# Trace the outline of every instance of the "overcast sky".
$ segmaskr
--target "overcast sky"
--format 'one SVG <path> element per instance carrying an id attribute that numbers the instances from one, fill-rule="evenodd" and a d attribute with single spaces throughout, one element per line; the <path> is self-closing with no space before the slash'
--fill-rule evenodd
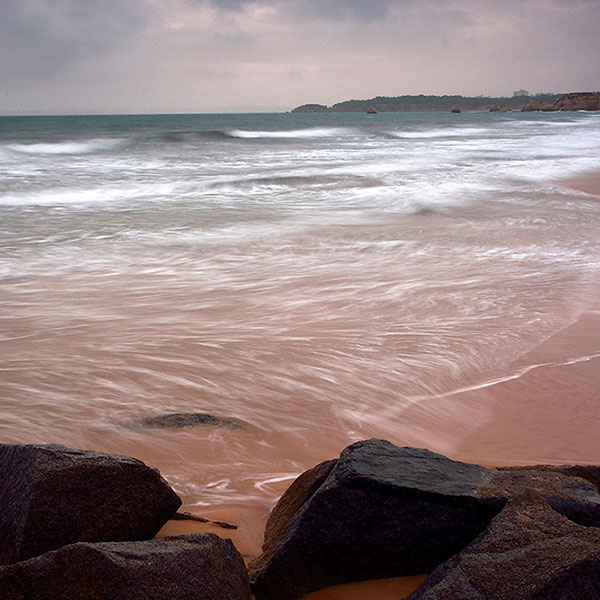
<path id="1" fill-rule="evenodd" d="M 348 99 L 409 94 L 510 95 L 520 87 L 533 92 L 600 91 L 600 0 L 87 0 L 0 0 L 0 114 L 26 113 L 147 112 L 195 112 L 265 110 L 287 110 L 306 102 L 329 104 Z"/>

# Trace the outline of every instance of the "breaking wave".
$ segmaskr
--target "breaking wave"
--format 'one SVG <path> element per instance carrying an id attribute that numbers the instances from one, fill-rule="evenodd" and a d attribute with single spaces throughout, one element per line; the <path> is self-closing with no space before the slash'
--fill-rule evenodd
<path id="1" fill-rule="evenodd" d="M 66 155 L 89 154 L 113 149 L 123 145 L 123 140 L 119 139 L 93 139 L 84 141 L 72 141 L 52 142 L 15 144 L 7 145 L 5 148 L 15 153 L 30 155 Z"/>
<path id="2" fill-rule="evenodd" d="M 309 128 L 307 129 L 285 130 L 266 131 L 264 130 L 248 130 L 232 129 L 225 132 L 227 136 L 235 138 L 248 139 L 287 139 L 310 138 L 321 138 L 346 136 L 352 133 L 351 129 L 341 128 Z"/>

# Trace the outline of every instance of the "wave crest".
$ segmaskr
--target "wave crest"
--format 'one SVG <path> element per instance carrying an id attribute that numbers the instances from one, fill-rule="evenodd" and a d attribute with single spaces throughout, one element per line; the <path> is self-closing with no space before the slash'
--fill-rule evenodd
<path id="1" fill-rule="evenodd" d="M 463 137 L 482 136 L 489 133 L 489 130 L 484 128 L 470 127 L 463 127 L 461 128 L 444 128 L 421 131 L 389 131 L 388 134 L 393 137 L 404 139 L 432 139 L 452 137 Z"/>
<path id="2" fill-rule="evenodd" d="M 276 130 L 272 131 L 262 130 L 249 130 L 231 129 L 224 132 L 229 137 L 245 139 L 259 139 L 263 138 L 268 139 L 310 138 L 316 138 L 337 137 L 351 134 L 351 130 L 343 128 L 310 128 L 306 129 L 286 130 Z"/>
<path id="3" fill-rule="evenodd" d="M 7 149 L 15 153 L 31 155 L 64 155 L 87 154 L 114 149 L 124 143 L 119 139 L 93 139 L 84 141 L 71 141 L 55 142 L 14 144 L 6 146 Z"/>

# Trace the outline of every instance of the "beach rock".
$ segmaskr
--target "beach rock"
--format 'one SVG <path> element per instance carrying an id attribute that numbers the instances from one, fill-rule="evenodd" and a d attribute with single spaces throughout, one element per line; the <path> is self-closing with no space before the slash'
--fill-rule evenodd
<path id="1" fill-rule="evenodd" d="M 490 112 L 500 112 L 502 111 L 502 107 L 498 104 L 497 103 L 490 106 L 489 111 Z"/>
<path id="2" fill-rule="evenodd" d="M 492 522 L 484 534 L 458 554 L 436 569 L 418 589 L 408 596 L 406 600 L 546 600 L 550 599 L 573 600 L 600 598 L 600 529 L 578 525 L 554 510 L 545 501 L 512 501 Z"/>
<path id="3" fill-rule="evenodd" d="M 401 448 L 383 440 L 373 439 L 351 445 L 342 452 L 339 459 L 323 463 L 301 476 L 286 492 L 273 511 L 268 521 L 263 552 L 250 566 L 250 576 L 256 597 L 278 599 L 295 598 L 327 586 L 353 581 L 416 574 L 428 572 L 458 552 L 481 533 L 504 505 L 506 499 L 489 495 L 481 499 L 477 492 L 492 481 L 495 472 L 479 466 L 454 461 L 424 449 Z"/>
<path id="4" fill-rule="evenodd" d="M 7 564 L 27 559 L 78 541 L 108 541 L 151 539 L 181 505 L 181 501 L 157 470 L 134 458 L 91 451 L 72 449 L 56 445 L 0 445 L 0 564 Z"/>
<path id="5" fill-rule="evenodd" d="M 199 425 L 208 425 L 225 427 L 231 429 L 241 429 L 242 427 L 239 423 L 206 413 L 171 413 L 169 414 L 161 415 L 145 419 L 139 422 L 140 427 L 152 429 L 155 428 L 180 428 L 193 427 Z"/>
<path id="6" fill-rule="evenodd" d="M 462 110 L 458 107 L 453 107 L 450 112 L 456 114 L 458 114 L 462 112 Z"/>
<path id="7" fill-rule="evenodd" d="M 600 598 L 600 466 L 548 466 L 516 467 L 493 470 L 466 463 L 457 462 L 427 450 L 398 447 L 382 440 L 369 440 L 348 446 L 337 459 L 325 462 L 302 474 L 281 498 L 268 519 L 262 555 L 250 564 L 250 578 L 257 598 L 276 599 L 297 598 L 322 587 L 353 581 L 433 572 L 431 576 L 410 596 L 410 600 L 503 600 L 540 600 L 550 598 Z"/>
<path id="8" fill-rule="evenodd" d="M 0 597 L 4 600 L 201 600 L 250 600 L 250 591 L 247 573 L 242 558 L 230 540 L 224 540 L 213 534 L 207 533 L 167 538 L 160 540 L 130 542 L 76 543 L 28 560 L 0 568 Z"/>

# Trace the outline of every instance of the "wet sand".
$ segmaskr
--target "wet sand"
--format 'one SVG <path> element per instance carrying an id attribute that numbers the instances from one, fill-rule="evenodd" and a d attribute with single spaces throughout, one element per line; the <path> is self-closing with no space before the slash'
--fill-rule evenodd
<path id="1" fill-rule="evenodd" d="M 469 381 L 464 387 L 414 404 L 402 414 L 403 423 L 410 423 L 413 430 L 434 443 L 425 444 L 456 459 L 490 466 L 545 463 L 554 464 L 571 463 L 600 464 L 600 413 L 597 408 L 600 401 L 600 303 L 585 309 L 576 320 L 521 356 L 516 348 L 517 358 L 488 373 L 482 381 Z M 214 526 L 182 521 L 171 521 L 160 534 L 169 535 L 194 531 L 210 531 L 232 539 L 248 561 L 260 551 L 264 517 L 248 518 L 248 513 L 218 511 L 204 516 L 235 522 L 239 519 L 239 529 L 232 532 Z M 399 600 L 421 584 L 426 575 L 335 586 L 306 596 L 304 600 L 356 600 L 371 596 L 380 600 Z M 600 173 L 593 173 L 560 184 L 600 197 Z"/>
<path id="2" fill-rule="evenodd" d="M 545 463 L 552 464 L 572 463 L 600 464 L 600 414 L 598 410 L 600 383 L 600 305 L 583 312 L 577 321 L 549 338 L 533 350 L 520 357 L 492 382 L 479 388 L 465 390 L 417 405 L 403 415 L 417 427 L 423 427 L 437 443 L 429 445 L 457 459 L 489 466 Z M 211 531 L 223 537 L 232 539 L 247 561 L 259 554 L 265 518 L 257 514 L 254 519 L 245 511 L 221 511 L 206 512 L 203 516 L 216 520 L 226 520 L 239 524 L 239 529 L 234 531 L 187 521 L 170 521 L 160 535 L 173 535 L 198 531 Z M 417 576 L 355 583 L 325 589 L 306 596 L 304 600 L 355 600 L 370 597 L 380 600 L 399 600 L 418 587 L 427 576 Z M 484 424 L 461 439 L 461 433 L 469 420 Z"/>
<path id="3" fill-rule="evenodd" d="M 594 196 L 600 196 L 600 171 L 591 172 L 576 176 L 559 182 L 561 184 L 565 187 L 581 191 Z"/>
<path id="4" fill-rule="evenodd" d="M 453 453 L 456 458 L 495 465 L 507 464 L 564 463 L 600 464 L 600 415 L 598 408 L 600 401 L 600 302 L 586 308 L 575 322 L 552 336 L 514 362 L 507 373 L 508 378 L 481 389 L 466 391 L 453 395 L 454 413 L 469 413 L 477 403 L 480 408 L 483 403 L 490 410 L 487 423 L 464 439 Z M 600 197 L 600 171 L 583 175 L 561 182 L 564 186 Z M 600 294 L 600 281 L 597 288 Z"/>
<path id="5" fill-rule="evenodd" d="M 443 452 L 456 459 L 492 466 L 548 463 L 553 464 L 573 463 L 600 464 L 600 415 L 598 411 L 600 383 L 600 303 L 584 307 L 575 320 L 522 355 L 515 347 L 515 359 L 485 374 L 484 379 L 467 382 L 465 386 L 425 400 L 413 405 L 403 413 L 403 419 L 413 424 L 416 429 L 435 441 L 433 449 Z M 600 196 L 600 171 L 557 183 L 563 186 Z M 596 274 L 597 290 L 600 298 L 600 275 Z"/>
<path id="6" fill-rule="evenodd" d="M 206 518 L 212 521 L 223 521 L 236 525 L 238 529 L 228 529 L 212 523 L 203 523 L 192 520 L 170 520 L 155 537 L 162 538 L 169 536 L 184 535 L 194 533 L 202 533 L 206 532 L 213 533 L 222 538 L 231 539 L 234 544 L 243 557 L 246 564 L 260 554 L 266 519 L 261 515 L 253 514 L 246 510 L 227 510 L 210 509 L 203 511 L 194 511 L 195 516 Z"/>
<path id="7" fill-rule="evenodd" d="M 546 463 L 551 464 L 575 463 L 586 464 L 600 464 L 600 415 L 598 411 L 600 383 L 600 305 L 584 312 L 577 321 L 544 341 L 537 348 L 522 355 L 494 378 L 413 407 L 403 415 L 420 426 L 435 428 L 440 444 L 452 458 L 491 466 Z M 468 430 L 469 421 L 482 424 L 474 430 Z"/>

